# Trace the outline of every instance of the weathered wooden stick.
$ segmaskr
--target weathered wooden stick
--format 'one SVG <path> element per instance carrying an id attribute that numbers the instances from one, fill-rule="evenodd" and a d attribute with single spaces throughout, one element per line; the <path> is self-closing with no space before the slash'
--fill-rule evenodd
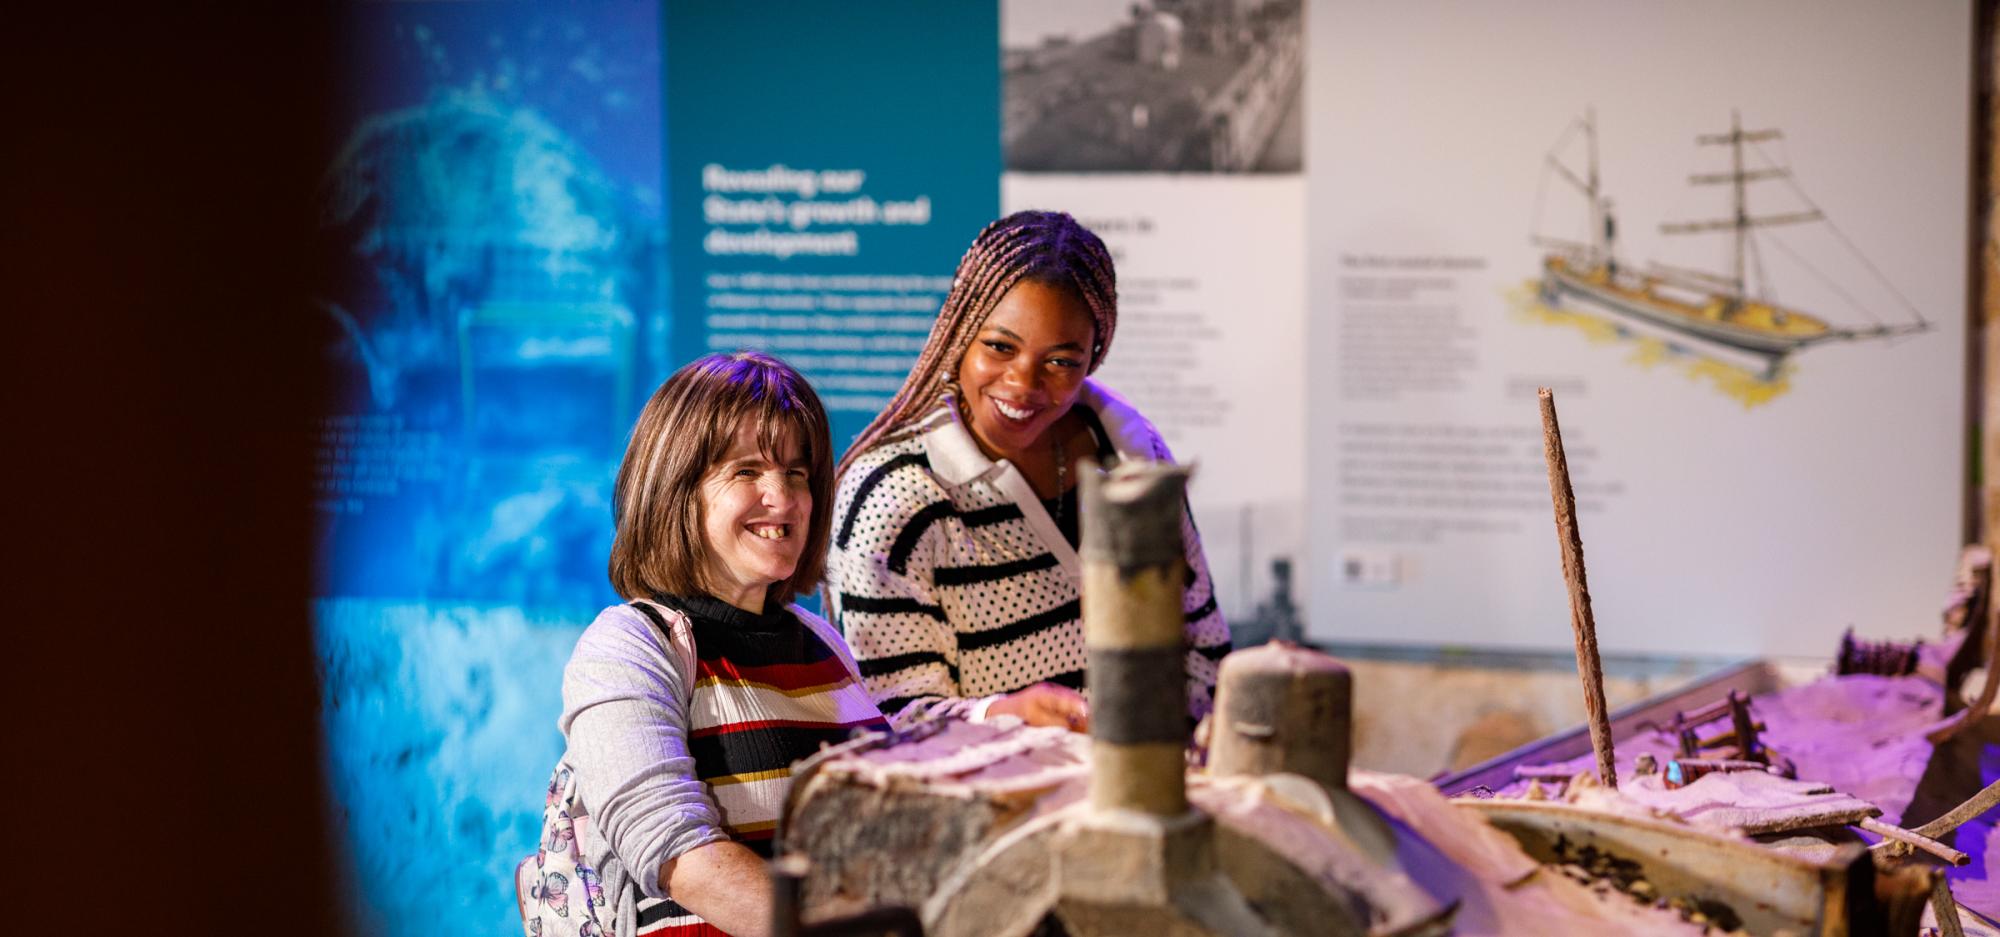
<path id="1" fill-rule="evenodd" d="M 1958 913 L 1958 906 L 1950 890 L 1948 878 L 1942 874 L 1935 874 L 1932 881 L 1931 901 L 1938 928 L 1939 937 L 1965 937 L 1963 925 Z"/>
<path id="2" fill-rule="evenodd" d="M 1768 771 L 1770 766 L 1761 762 L 1738 759 L 1713 759 L 1680 758 L 1670 761 L 1684 766 L 1712 772 Z"/>
<path id="3" fill-rule="evenodd" d="M 1961 805 L 1933 820 L 1916 828 L 1915 832 L 1928 837 L 1941 837 L 1968 821 L 2000 805 L 2000 781 L 1994 781 Z"/>
<path id="4" fill-rule="evenodd" d="M 2000 781 L 1995 781 L 1959 805 L 1945 812 L 1942 816 L 1909 832 L 1929 843 L 1964 825 L 1968 820 L 2000 806 Z M 1910 855 L 1910 851 L 1922 847 L 1922 843 L 1913 843 L 1901 837 L 1891 837 L 1873 846 L 1884 855 Z M 1941 843 L 1939 849 L 1949 849 Z"/>
<path id="5" fill-rule="evenodd" d="M 1985 625 L 1985 684 L 1977 699 L 1965 709 L 1932 725 L 1926 732 L 1927 739 L 1934 744 L 1941 744 L 1971 724 L 1986 717 L 2000 691 L 2000 602 L 1989 601 Z M 1946 687 L 1947 695 L 1954 688 Z"/>
<path id="6" fill-rule="evenodd" d="M 1942 646 L 1952 648 L 1940 667 L 1920 666 L 1919 672 L 1939 682 L 1946 690 L 1944 715 L 1951 716 L 1967 701 L 1958 693 L 1966 675 L 1981 664 L 1981 656 L 1985 651 L 1982 626 L 1988 619 L 1992 597 L 1993 549 L 1982 543 L 1973 543 L 1962 549 L 1952 597 L 1943 610 Z"/>
<path id="7" fill-rule="evenodd" d="M 1518 780 L 1566 781 L 1578 774 L 1577 770 L 1560 763 L 1552 764 L 1518 765 L 1513 768 L 1513 777 Z"/>
<path id="8" fill-rule="evenodd" d="M 1921 834 L 1886 823 L 1871 817 L 1864 817 L 1854 825 L 1884 837 L 1927 852 L 1954 866 L 1964 866 L 1970 861 L 1968 855 Z"/>
<path id="9" fill-rule="evenodd" d="M 1738 744 L 1737 732 L 1733 729 L 1712 735 L 1698 738 L 1697 746 L 1702 749 L 1718 748 L 1729 745 Z M 1766 723 L 1758 722 L 1752 725 L 1753 731 L 1760 732 L 1766 728 Z"/>
<path id="10" fill-rule="evenodd" d="M 1080 476 L 1082 585 L 1081 608 L 1093 698 L 1091 803 L 1100 810 L 1131 809 L 1167 818 L 1188 812 L 1184 779 L 1187 726 L 1183 584 L 1185 561 L 1181 538 L 1182 507 L 1188 471 L 1169 464 L 1126 461 L 1104 476 L 1091 468 Z"/>
<path id="11" fill-rule="evenodd" d="M 1696 727 L 1730 714 L 1732 707 L 1732 700 L 1725 698 L 1691 711 L 1685 712 L 1680 714 L 1683 723 L 1689 727 Z"/>
<path id="12" fill-rule="evenodd" d="M 1538 393 L 1555 520 L 1562 551 L 1563 568 L 1568 590 L 1577 661 L 1600 780 L 1608 787 L 1617 787 L 1615 760 L 1594 623 L 1586 581 L 1582 546 L 1576 519 L 1575 502 L 1551 389 L 1539 388 Z"/>

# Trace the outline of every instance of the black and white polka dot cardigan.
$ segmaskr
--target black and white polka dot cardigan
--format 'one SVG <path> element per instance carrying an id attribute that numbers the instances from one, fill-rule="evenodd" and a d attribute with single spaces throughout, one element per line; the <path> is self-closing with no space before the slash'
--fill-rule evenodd
<path id="1" fill-rule="evenodd" d="M 951 409 L 942 407 L 917 425 L 915 433 L 878 446 L 855 461 L 838 482 L 828 566 L 829 611 L 853 650 L 868 689 L 886 713 L 895 714 L 911 702 L 990 696 L 1049 681 L 1081 689 L 1085 683 L 1085 649 L 1079 606 L 1080 560 L 1016 466 L 987 458 Z M 1190 716 L 1197 719 L 1210 709 L 1218 661 L 1229 651 L 1229 632 L 1214 599 L 1209 571 L 1192 519 L 1182 515 L 1189 581 L 1184 598 Z M 1172 459 L 1155 428 L 1120 397 L 1087 380 L 1077 403 L 1090 409 L 1117 458 Z"/>

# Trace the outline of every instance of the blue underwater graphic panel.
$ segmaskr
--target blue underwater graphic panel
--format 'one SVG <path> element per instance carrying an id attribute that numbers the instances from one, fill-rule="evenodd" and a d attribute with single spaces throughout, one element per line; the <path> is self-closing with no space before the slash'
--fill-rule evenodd
<path id="1" fill-rule="evenodd" d="M 372 3 L 346 10 L 344 108 L 316 206 L 322 247 L 334 271 L 300 311 L 322 326 L 320 346 L 338 401 L 320 420 L 316 618 L 335 837 L 345 850 L 345 901 L 356 933 L 517 933 L 513 866 L 535 851 L 543 787 L 558 756 L 561 670 L 580 630 L 614 597 L 604 575 L 612 527 L 610 487 L 630 424 L 648 393 L 678 365 L 708 350 L 766 347 L 802 366 L 827 399 L 843 443 L 886 401 L 922 344 L 964 244 L 997 212 L 999 176 L 997 10 L 990 6 L 686 3 L 549 5 Z"/>
<path id="2" fill-rule="evenodd" d="M 552 11 L 514 4 L 388 5 L 356 7 L 350 43 L 360 104 L 341 150 L 331 158 L 319 207 L 328 247 L 342 262 L 342 277 L 313 303 L 328 330 L 327 352 L 345 397 L 325 425 L 320 504 L 331 520 L 320 580 L 328 594 L 588 604 L 602 598 L 602 551 L 589 548 L 607 535 L 603 498 L 594 496 L 606 457 L 614 459 L 643 383 L 660 369 L 664 337 L 657 28 L 654 11 L 625 4 Z"/>
<path id="3" fill-rule="evenodd" d="M 370 934 L 517 933 L 512 866 L 535 850 L 543 785 L 559 751 L 560 672 L 579 631 L 613 596 L 603 571 L 611 533 L 610 484 L 636 407 L 670 367 L 666 302 L 660 18 L 652 4 L 384 3 L 346 10 L 344 105 L 316 207 L 323 247 L 335 272 L 302 311 L 323 325 L 321 348 L 339 397 L 319 425 L 317 617 L 335 839 L 345 847 L 352 928 Z"/>
<path id="4" fill-rule="evenodd" d="M 921 349 L 965 246 L 998 213 L 1001 164 L 998 5 L 912 2 L 743 4 L 716 0 L 678 0 L 665 6 L 670 138 L 667 166 L 676 359 L 748 347 L 774 352 L 811 378 L 829 408 L 836 448 L 842 448 L 886 405 Z"/>

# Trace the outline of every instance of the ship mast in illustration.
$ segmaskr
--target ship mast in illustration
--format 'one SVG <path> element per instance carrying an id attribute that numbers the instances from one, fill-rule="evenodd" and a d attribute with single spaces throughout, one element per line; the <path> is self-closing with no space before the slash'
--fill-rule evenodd
<path id="1" fill-rule="evenodd" d="M 1743 352 L 1762 364 L 1765 378 L 1771 378 L 1789 355 L 1821 342 L 1885 338 L 1924 332 L 1931 327 L 1791 180 L 1790 170 L 1763 157 L 1764 166 L 1746 166 L 1746 147 L 1763 158 L 1757 144 L 1782 138 L 1778 129 L 1744 130 L 1734 111 L 1728 132 L 1698 135 L 1697 144 L 1730 147 L 1730 171 L 1692 174 L 1690 185 L 1729 185 L 1734 209 L 1729 218 L 1666 223 L 1659 227 L 1664 234 L 1733 233 L 1732 264 L 1727 275 L 1650 262 L 1641 272 L 1622 265 L 1615 252 L 1617 227 L 1610 200 L 1601 193 L 1594 112 L 1587 111 L 1546 156 L 1546 170 L 1583 193 L 1589 206 L 1588 241 L 1569 240 L 1534 234 L 1535 244 L 1552 250 L 1544 257 L 1540 294 L 1552 307 L 1569 296 L 1632 321 L 1655 326 L 1714 348 Z M 1772 300 L 1754 229 L 1812 222 L 1825 223 L 1863 266 L 1906 306 L 1914 322 L 1840 328 Z M 1782 179 L 1805 204 L 1805 210 L 1752 216 L 1746 202 L 1750 184 Z M 1579 127 L 1587 142 L 1586 172 L 1578 174 L 1558 158 L 1563 145 Z"/>

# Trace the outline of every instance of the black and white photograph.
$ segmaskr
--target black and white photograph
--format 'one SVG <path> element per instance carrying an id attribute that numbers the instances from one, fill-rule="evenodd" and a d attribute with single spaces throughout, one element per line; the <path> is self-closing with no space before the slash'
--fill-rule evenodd
<path id="1" fill-rule="evenodd" d="M 1001 0 L 1004 114 L 1003 143 L 1006 169 L 1019 172 L 1078 173 L 1299 173 L 1303 163 L 1304 7 L 1295 0 Z"/>

